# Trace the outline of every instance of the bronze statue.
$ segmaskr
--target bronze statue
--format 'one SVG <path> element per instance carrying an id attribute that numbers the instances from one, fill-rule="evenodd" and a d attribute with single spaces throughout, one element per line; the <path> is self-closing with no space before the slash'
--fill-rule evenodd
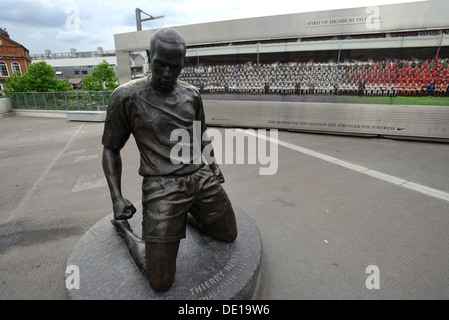
<path id="1" fill-rule="evenodd" d="M 112 222 L 118 233 L 122 237 L 139 269 L 146 277 L 151 287 L 158 292 L 166 291 L 172 286 L 176 270 L 176 260 L 181 239 L 185 238 L 186 224 L 187 220 L 202 232 L 224 242 L 233 242 L 237 236 L 237 231 L 235 215 L 228 197 L 221 184 L 225 181 L 218 165 L 214 160 L 209 163 L 195 159 L 188 161 L 172 161 L 171 151 L 178 141 L 172 141 L 171 134 L 178 129 L 186 130 L 194 140 L 194 122 L 201 122 L 201 153 L 207 146 L 213 156 L 210 141 L 205 134 L 206 126 L 202 101 L 198 88 L 177 80 L 185 63 L 186 44 L 181 34 L 170 28 L 156 31 L 150 41 L 149 58 L 152 75 L 141 79 L 131 81 L 117 88 L 112 95 L 109 103 L 102 141 L 104 147 L 102 165 L 109 187 L 113 206 L 114 218 Z M 127 221 L 135 214 L 136 210 L 132 203 L 122 196 L 121 187 L 122 164 L 120 152 L 132 133 L 140 152 L 140 163 L 139 174 L 143 177 L 142 190 L 142 238 L 135 235 Z M 194 143 L 190 143 L 190 154 L 195 155 Z"/>

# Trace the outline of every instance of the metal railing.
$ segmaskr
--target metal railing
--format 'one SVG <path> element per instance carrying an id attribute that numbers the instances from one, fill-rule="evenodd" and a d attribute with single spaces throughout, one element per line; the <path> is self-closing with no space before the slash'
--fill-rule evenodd
<path id="1" fill-rule="evenodd" d="M 67 92 L 14 92 L 8 93 L 14 109 L 45 110 L 78 111 L 102 111 L 106 110 L 112 91 L 69 91 Z"/>
<path id="2" fill-rule="evenodd" d="M 59 53 L 37 54 L 30 54 L 31 61 L 32 60 L 38 60 L 61 59 L 81 58 L 104 57 L 111 57 L 116 56 L 116 54 L 115 50 L 105 50 L 100 52 L 96 51 L 82 52 L 71 52 Z"/>

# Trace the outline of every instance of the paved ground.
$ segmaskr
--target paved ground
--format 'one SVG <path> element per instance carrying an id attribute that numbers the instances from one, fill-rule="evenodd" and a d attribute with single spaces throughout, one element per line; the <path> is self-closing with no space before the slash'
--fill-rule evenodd
<path id="1" fill-rule="evenodd" d="M 263 243 L 263 280 L 260 299 L 449 299 L 449 144 L 389 140 L 284 132 L 279 133 L 277 174 L 270 176 L 259 175 L 260 161 L 255 164 L 227 164 L 221 166 L 227 180 L 224 186 L 234 204 L 246 211 L 259 226 Z M 66 299 L 64 275 L 67 261 L 73 246 L 90 227 L 112 211 L 108 190 L 101 167 L 101 145 L 102 123 L 70 122 L 64 119 L 21 117 L 0 118 L 0 299 Z M 134 202 L 140 201 L 140 178 L 138 174 L 138 150 L 131 138 L 123 153 L 123 193 Z M 365 273 L 371 264 L 378 267 L 380 289 L 367 289 L 366 282 L 378 274 Z"/>

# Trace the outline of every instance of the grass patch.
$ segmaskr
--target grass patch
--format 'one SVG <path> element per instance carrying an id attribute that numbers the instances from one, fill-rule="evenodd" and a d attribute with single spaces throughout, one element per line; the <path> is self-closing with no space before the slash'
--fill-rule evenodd
<path id="1" fill-rule="evenodd" d="M 434 97 L 430 98 L 426 97 L 406 97 L 402 96 L 394 97 L 375 97 L 366 96 L 362 97 L 356 96 L 338 96 L 335 102 L 342 103 L 367 104 L 375 104 L 408 105 L 421 105 L 444 106 L 449 106 L 449 97 Z"/>

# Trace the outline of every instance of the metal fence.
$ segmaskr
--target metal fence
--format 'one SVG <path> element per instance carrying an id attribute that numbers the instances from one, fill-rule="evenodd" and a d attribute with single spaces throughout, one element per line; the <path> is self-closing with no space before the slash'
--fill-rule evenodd
<path id="1" fill-rule="evenodd" d="M 8 93 L 14 109 L 48 110 L 84 111 L 102 111 L 106 110 L 112 91 L 69 91 L 67 92 L 16 92 Z"/>

